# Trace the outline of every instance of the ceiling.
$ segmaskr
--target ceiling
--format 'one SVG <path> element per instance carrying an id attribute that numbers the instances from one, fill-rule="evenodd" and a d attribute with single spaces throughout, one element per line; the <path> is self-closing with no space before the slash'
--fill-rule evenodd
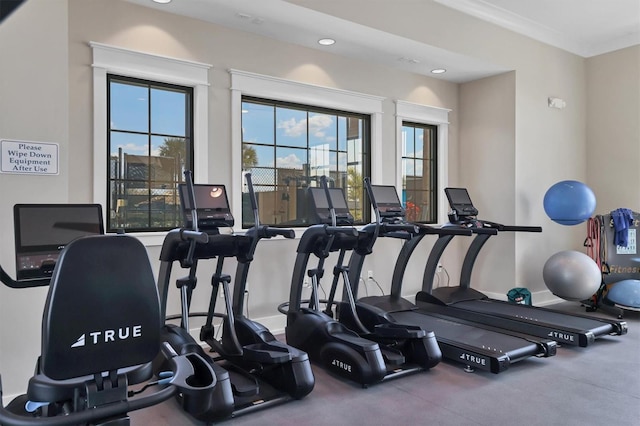
<path id="1" fill-rule="evenodd" d="M 467 0 L 433 0 L 439 3 L 538 40 L 584 57 L 594 56 L 634 45 L 640 44 L 640 0 Z"/>
<path id="2" fill-rule="evenodd" d="M 158 4 L 150 0 L 125 0 L 132 3 L 198 19 L 284 41 L 357 59 L 384 64 L 388 66 L 459 83 L 498 74 L 507 70 L 493 64 L 452 52 L 297 5 L 294 0 L 174 0 L 168 4 Z M 640 0 L 430 0 L 581 56 L 588 57 L 630 46 L 640 44 Z M 339 41 L 332 46 L 321 46 L 316 42 L 323 36 L 331 36 Z M 430 73 L 433 68 L 446 68 L 448 72 L 436 76 Z M 342 0 L 364 4 L 367 0 Z M 391 2 L 401 2 L 410 0 L 387 0 Z"/>

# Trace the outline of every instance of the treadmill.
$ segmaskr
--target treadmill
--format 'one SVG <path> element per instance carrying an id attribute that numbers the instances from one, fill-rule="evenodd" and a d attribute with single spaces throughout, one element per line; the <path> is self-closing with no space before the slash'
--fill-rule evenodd
<path id="1" fill-rule="evenodd" d="M 553 339 L 539 338 L 486 325 L 479 325 L 441 313 L 430 312 L 421 308 L 401 297 L 402 280 L 408 260 L 418 243 L 427 235 L 437 235 L 438 239 L 451 237 L 455 235 L 471 235 L 471 231 L 458 228 L 441 228 L 417 224 L 414 231 L 396 231 L 397 227 L 385 225 L 390 224 L 408 223 L 403 219 L 405 214 L 394 186 L 371 185 L 370 199 L 376 214 L 377 227 L 373 228 L 379 237 L 394 237 L 406 240 L 400 253 L 393 272 L 394 279 L 389 295 L 364 297 L 357 300 L 356 307 L 359 318 L 366 327 L 372 329 L 381 324 L 390 324 L 399 323 L 412 325 L 434 332 L 444 358 L 465 365 L 465 371 L 471 372 L 477 369 L 497 374 L 507 370 L 512 363 L 532 357 L 548 357 L 556 354 L 556 343 Z M 366 254 L 354 250 L 349 261 L 349 280 L 354 298 L 357 298 L 358 284 Z M 495 232 L 494 229 L 482 232 Z"/>
<path id="2" fill-rule="evenodd" d="M 474 263 L 481 249 L 492 235 L 502 232 L 542 232 L 541 227 L 510 226 L 477 219 L 478 211 L 474 206 L 466 188 L 446 188 L 445 191 L 451 207 L 450 221 L 457 226 L 465 229 L 482 230 L 495 230 L 497 233 L 477 233 L 464 258 L 459 286 L 432 288 L 439 259 L 452 237 L 441 239 L 431 252 L 424 271 L 422 291 L 417 294 L 416 301 L 421 308 L 434 313 L 446 313 L 454 317 L 542 337 L 547 337 L 567 345 L 586 347 L 595 341 L 598 337 L 608 335 L 624 335 L 627 331 L 626 322 L 617 320 L 595 318 L 586 315 L 570 314 L 550 309 L 520 304 L 516 304 L 490 298 L 480 292 L 470 288 L 471 275 Z"/>

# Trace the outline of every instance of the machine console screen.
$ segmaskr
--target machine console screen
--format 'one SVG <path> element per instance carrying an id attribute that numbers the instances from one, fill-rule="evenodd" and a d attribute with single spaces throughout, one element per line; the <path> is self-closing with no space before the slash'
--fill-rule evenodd
<path id="1" fill-rule="evenodd" d="M 332 204 L 334 208 L 338 225 L 345 225 L 352 224 L 354 219 L 349 210 L 347 202 L 342 188 L 329 188 L 329 192 Z M 331 215 L 329 209 L 329 205 L 324 188 L 309 188 L 310 195 L 310 199 L 313 204 L 313 209 L 316 215 L 315 220 L 318 223 L 331 223 Z"/>
<path id="2" fill-rule="evenodd" d="M 450 205 L 452 210 L 456 212 L 457 215 L 462 217 L 467 216 L 475 216 L 478 214 L 478 210 L 474 207 L 466 188 L 445 188 L 445 192 Z"/>
<path id="3" fill-rule="evenodd" d="M 404 216 L 405 212 L 402 206 L 395 187 L 390 185 L 371 185 L 372 193 L 381 215 L 383 218 L 388 217 L 400 217 Z"/>
<path id="4" fill-rule="evenodd" d="M 104 233 L 102 210 L 101 206 L 97 204 L 16 204 L 14 209 L 15 244 L 16 260 L 16 273 L 18 281 L 34 280 L 50 277 L 52 273 L 61 251 L 67 244 L 79 237 Z"/>
<path id="5" fill-rule="evenodd" d="M 198 219 L 198 228 L 202 230 L 223 227 L 232 227 L 234 224 L 234 219 L 231 213 L 226 190 L 225 185 L 201 184 L 194 184 L 195 207 Z M 185 184 L 179 184 L 179 190 L 180 198 L 186 227 L 192 228 L 192 214 L 193 206 L 191 206 L 186 192 L 187 188 Z"/>

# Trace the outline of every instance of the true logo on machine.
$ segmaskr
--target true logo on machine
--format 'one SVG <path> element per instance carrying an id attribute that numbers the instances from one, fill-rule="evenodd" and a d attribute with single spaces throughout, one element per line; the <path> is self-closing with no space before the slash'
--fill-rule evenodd
<path id="1" fill-rule="evenodd" d="M 137 325 L 133 326 L 129 326 L 116 329 L 110 329 L 98 331 L 93 331 L 88 333 L 84 333 L 77 339 L 75 343 L 71 345 L 71 348 L 83 347 L 87 345 L 94 345 L 102 343 L 107 343 L 141 337 L 142 336 L 141 325 Z"/>
<path id="2" fill-rule="evenodd" d="M 351 365 L 339 360 L 335 359 L 333 359 L 331 365 L 332 365 L 341 369 L 347 372 L 351 373 L 352 371 L 352 367 Z"/>
<path id="3" fill-rule="evenodd" d="M 462 353 L 459 358 L 464 361 L 467 362 L 479 365 L 485 366 L 486 364 L 486 359 L 481 357 L 465 353 Z"/>
<path id="4" fill-rule="evenodd" d="M 549 331 L 548 336 L 553 338 L 556 339 L 560 339 L 565 341 L 574 342 L 575 335 L 554 331 Z"/>

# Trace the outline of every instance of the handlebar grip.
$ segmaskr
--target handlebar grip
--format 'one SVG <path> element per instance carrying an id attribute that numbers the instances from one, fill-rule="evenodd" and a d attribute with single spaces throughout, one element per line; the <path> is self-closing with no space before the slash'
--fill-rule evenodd
<path id="1" fill-rule="evenodd" d="M 496 235 L 498 234 L 498 230 L 494 228 L 470 228 L 474 234 Z"/>
<path id="2" fill-rule="evenodd" d="M 394 232 L 389 232 L 384 235 L 386 237 L 391 238 L 395 238 L 400 239 L 409 240 L 414 237 L 412 233 L 404 232 L 398 232 L 392 231 Z"/>
<path id="3" fill-rule="evenodd" d="M 499 229 L 503 231 L 518 232 L 542 232 L 542 227 L 536 226 L 514 226 L 504 225 L 502 229 Z"/>
<path id="4" fill-rule="evenodd" d="M 259 239 L 266 238 L 268 239 L 279 236 L 283 236 L 284 238 L 291 239 L 295 238 L 295 232 L 293 229 L 285 228 L 279 228 L 262 225 L 255 231 L 255 228 L 253 228 L 249 231 L 248 231 L 247 235 L 251 232 L 257 232 L 257 236 Z M 256 235 L 252 233 L 251 235 Z"/>
<path id="5" fill-rule="evenodd" d="M 11 288 L 22 288 L 40 286 L 46 286 L 50 284 L 50 278 L 44 278 L 35 280 L 31 280 L 24 282 L 17 281 L 10 277 L 0 265 L 0 282 Z"/>
<path id="6" fill-rule="evenodd" d="M 471 228 L 474 234 L 494 235 L 498 235 L 498 230 L 495 228 Z"/>
<path id="7" fill-rule="evenodd" d="M 169 383 L 178 388 L 183 393 L 188 395 L 213 391 L 217 382 L 217 378 L 211 364 L 204 359 L 200 354 L 193 352 L 183 355 L 179 355 L 170 359 L 170 363 L 173 375 Z M 197 386 L 192 383 L 196 382 L 192 379 L 198 374 L 198 382 Z"/>
<path id="8" fill-rule="evenodd" d="M 278 228 L 274 229 L 273 236 L 275 236 L 279 235 L 285 237 L 283 238 L 291 239 L 295 238 L 295 231 L 292 229 L 276 229 Z"/>
<path id="9" fill-rule="evenodd" d="M 355 237 L 359 235 L 357 229 L 349 227 L 328 226 L 324 229 L 326 229 L 327 234 L 331 235 L 334 234 L 341 234 L 350 235 Z"/>
<path id="10" fill-rule="evenodd" d="M 385 232 L 389 232 L 404 231 L 414 234 L 418 234 L 419 232 L 419 227 L 413 224 L 384 224 Z"/>
<path id="11" fill-rule="evenodd" d="M 473 233 L 472 229 L 467 228 L 451 227 L 441 227 L 439 228 L 435 228 L 437 229 L 437 233 L 441 235 L 458 235 L 471 236 Z"/>
<path id="12" fill-rule="evenodd" d="M 206 244 L 208 241 L 208 236 L 205 232 L 193 231 L 182 229 L 180 233 L 181 238 L 184 242 L 190 240 L 202 244 Z"/>

